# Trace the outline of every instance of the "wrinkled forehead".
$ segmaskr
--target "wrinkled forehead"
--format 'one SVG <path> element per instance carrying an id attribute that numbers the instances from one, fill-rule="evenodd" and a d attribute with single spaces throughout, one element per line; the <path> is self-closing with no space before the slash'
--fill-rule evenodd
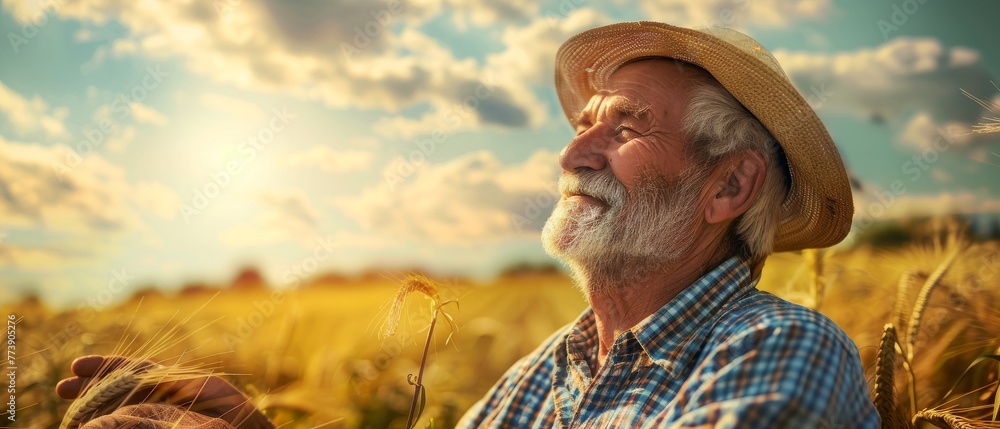
<path id="1" fill-rule="evenodd" d="M 659 117 L 676 117 L 683 114 L 690 94 L 690 90 L 695 80 L 711 79 L 710 75 L 702 69 L 689 63 L 663 57 L 648 57 L 627 62 L 610 74 L 600 89 L 596 90 L 583 108 L 581 115 L 589 115 L 588 111 L 596 111 L 598 106 L 611 108 L 612 112 L 637 117 L 651 115 Z"/>
<path id="2" fill-rule="evenodd" d="M 694 64 L 673 58 L 657 56 L 650 56 L 631 59 L 616 67 L 608 76 L 611 78 L 624 69 L 638 66 L 643 67 L 655 67 L 664 71 L 664 79 L 714 79 L 708 71 Z"/>
<path id="3" fill-rule="evenodd" d="M 710 73 L 695 65 L 682 61 L 664 57 L 645 57 L 626 62 L 610 73 L 608 77 L 597 91 L 624 89 L 649 97 L 687 98 L 689 90 L 696 83 L 715 81 Z"/>

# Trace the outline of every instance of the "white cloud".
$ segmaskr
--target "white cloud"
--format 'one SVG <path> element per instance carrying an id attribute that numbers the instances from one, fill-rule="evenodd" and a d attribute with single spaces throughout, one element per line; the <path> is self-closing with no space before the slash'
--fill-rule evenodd
<path id="1" fill-rule="evenodd" d="M 133 102 L 130 107 L 130 111 L 136 123 L 146 123 L 161 126 L 166 125 L 169 121 L 163 114 L 151 107 L 139 102 Z"/>
<path id="2" fill-rule="evenodd" d="M 118 231 L 137 226 L 140 222 L 125 201 L 131 190 L 125 179 L 125 172 L 119 167 L 106 161 L 96 153 L 92 153 L 68 171 L 55 168 L 56 163 L 64 163 L 71 150 L 63 145 L 44 146 L 6 141 L 0 136 L 0 202 L 0 224 L 42 226 L 53 231 L 93 232 L 98 231 Z"/>
<path id="3" fill-rule="evenodd" d="M 244 2 L 234 7 L 227 19 L 222 19 L 210 3 L 194 2 L 156 5 L 123 1 L 87 0 L 67 3 L 55 11 L 62 17 L 100 24 L 115 18 L 129 31 L 137 51 L 154 58 L 180 57 L 189 69 L 218 82 L 244 89 L 278 92 L 307 99 L 318 99 L 332 107 L 373 108 L 393 112 L 410 106 L 428 103 L 439 105 L 460 102 L 479 82 L 485 72 L 473 59 L 458 59 L 437 41 L 422 34 L 416 29 L 422 20 L 437 12 L 438 3 L 404 4 L 400 16 L 384 13 L 385 4 L 367 2 L 318 4 L 305 7 L 278 1 Z M 532 124 L 527 113 L 536 110 L 537 99 L 524 84 L 505 81 L 487 103 L 492 107 L 478 111 L 479 123 L 516 127 Z M 32 7 L 25 2 L 4 3 L 15 15 L 30 14 Z M 504 16 L 502 2 L 487 2 L 496 6 L 491 16 Z M 370 32 L 371 36 L 358 37 L 357 30 Z M 379 17 L 389 20 L 384 27 Z M 397 23 L 407 24 L 397 31 Z"/>
<path id="4" fill-rule="evenodd" d="M 73 36 L 74 41 L 81 43 L 86 43 L 95 40 L 97 37 L 94 32 L 87 28 L 83 28 L 75 32 Z"/>
<path id="5" fill-rule="evenodd" d="M 942 168 L 938 167 L 933 167 L 930 171 L 931 177 L 936 181 L 940 183 L 949 183 L 954 181 L 953 175 L 946 170 Z"/>
<path id="6" fill-rule="evenodd" d="M 246 90 L 278 93 L 322 102 L 331 107 L 373 109 L 394 113 L 413 106 L 426 105 L 435 109 L 462 103 L 488 75 L 499 76 L 496 89 L 463 125 L 472 128 L 482 126 L 521 127 L 538 125 L 544 120 L 545 106 L 524 81 L 505 79 L 509 73 L 482 65 L 472 58 L 457 58 L 447 46 L 417 30 L 426 19 L 444 10 L 477 23 L 508 21 L 530 15 L 537 8 L 532 1 L 478 0 L 474 2 L 435 0 L 414 3 L 398 2 L 403 10 L 396 15 L 385 10 L 390 3 L 340 2 L 305 7 L 276 0 L 239 3 L 221 17 L 211 3 L 185 2 L 154 5 L 120 0 L 85 0 L 63 4 L 54 11 L 63 19 L 74 19 L 99 25 L 113 18 L 129 32 L 127 36 L 111 42 L 112 51 L 116 54 L 132 52 L 157 59 L 180 58 L 188 69 L 213 81 Z M 16 16 L 29 16 L 37 9 L 27 0 L 3 3 Z"/>
<path id="7" fill-rule="evenodd" d="M 136 211 L 136 206 L 147 210 L 160 210 L 170 200 L 144 199 L 150 187 L 143 184 L 134 187 L 127 182 L 124 170 L 95 153 L 90 154 L 71 166 L 65 164 L 71 150 L 62 144 L 46 145 L 9 141 L 0 135 L 0 230 L 18 230 L 24 232 L 0 242 L 0 267 L 7 266 L 28 270 L 42 269 L 48 272 L 57 272 L 71 266 L 90 266 L 115 252 L 123 239 L 131 234 L 140 233 L 139 239 L 145 238 L 150 230 Z M 28 241 L 21 240 L 26 236 L 36 237 Z M 157 198 L 169 197 L 158 193 Z"/>
<path id="8" fill-rule="evenodd" d="M 73 165 L 66 163 L 71 150 L 60 144 L 50 146 L 10 141 L 0 136 L 0 230 L 20 230 L 25 232 L 0 244 L 0 265 L 24 269 L 43 268 L 50 271 L 78 265 L 89 266 L 116 251 L 126 237 L 135 237 L 148 243 L 156 238 L 140 214 L 144 213 L 166 219 L 175 218 L 181 201 L 176 193 L 159 183 L 144 180 L 134 184 L 127 182 L 126 171 L 93 152 Z M 32 235 L 42 238 L 29 242 L 19 241 L 21 237 Z"/>
<path id="9" fill-rule="evenodd" d="M 551 85 L 551 80 L 554 73 L 555 54 L 561 44 L 574 35 L 587 29 L 610 23 L 610 19 L 592 8 L 580 8 L 573 11 L 564 18 L 558 20 L 548 17 L 541 17 L 522 27 L 511 27 L 505 28 L 500 38 L 506 47 L 504 51 L 486 56 L 487 69 L 504 72 L 497 79 L 515 81 L 523 81 L 533 85 Z"/>
<path id="10" fill-rule="evenodd" d="M 297 239 L 303 246 L 309 246 L 315 237 L 320 218 L 320 213 L 301 189 L 295 188 L 262 191 L 256 196 L 258 203 L 264 207 L 264 211 L 247 223 L 237 225 L 220 233 L 220 241 L 227 246 L 236 248 L 268 245 Z"/>
<path id="11" fill-rule="evenodd" d="M 903 127 L 896 138 L 900 145 L 920 152 L 930 149 L 935 150 L 949 149 L 953 146 L 957 148 L 964 148 L 978 142 L 996 141 L 988 135 L 972 133 L 971 125 L 955 121 L 942 124 L 935 121 L 927 111 L 921 111 L 914 115 Z"/>
<path id="12" fill-rule="evenodd" d="M 442 4 L 454 11 L 453 19 L 459 29 L 466 29 L 468 25 L 467 20 L 479 27 L 490 25 L 498 22 L 523 20 L 535 14 L 538 9 L 538 2 L 534 0 L 443 0 Z"/>
<path id="13" fill-rule="evenodd" d="M 307 196 L 301 189 L 293 188 L 289 189 L 264 191 L 259 196 L 260 202 L 271 210 L 275 216 L 275 220 L 279 221 L 290 229 L 312 230 L 316 225 L 320 217 L 319 212 L 312 204 Z"/>
<path id="14" fill-rule="evenodd" d="M 832 7 L 831 0 L 645 0 L 636 2 L 644 13 L 644 19 L 666 22 L 686 27 L 699 28 L 718 26 L 740 28 L 748 26 L 763 27 L 786 27 L 798 20 L 818 20 L 828 16 Z"/>
<path id="15" fill-rule="evenodd" d="M 981 142 L 992 141 L 989 136 L 968 136 L 970 129 L 987 111 L 961 93 L 962 89 L 987 99 L 998 91 L 989 83 L 992 77 L 981 62 L 977 52 L 961 47 L 947 47 L 934 38 L 894 38 L 881 46 L 831 54 L 796 52 L 777 50 L 774 55 L 806 98 L 820 109 L 856 114 L 878 123 L 889 122 L 901 126 L 897 141 L 905 147 L 916 149 L 926 148 L 937 136 L 938 128 L 947 130 L 960 146 L 969 147 Z"/>
<path id="16" fill-rule="evenodd" d="M 354 220 L 366 231 L 390 237 L 451 244 L 510 238 L 520 234 L 537 234 L 558 198 L 557 182 L 560 171 L 557 154 L 541 149 L 522 163 L 511 165 L 502 164 L 492 152 L 483 150 L 462 155 L 444 163 L 426 166 L 417 170 L 410 179 L 392 189 L 384 184 L 366 189 L 356 196 L 335 198 L 333 204 Z"/>
<path id="17" fill-rule="evenodd" d="M 13 267 L 31 270 L 49 268 L 63 265 L 62 256 L 55 252 L 44 249 L 15 246 L 8 244 L 0 243 L 0 268 Z"/>
<path id="18" fill-rule="evenodd" d="M 104 63 L 109 50 L 109 46 L 98 46 L 95 50 L 91 58 L 87 61 L 81 64 L 79 68 L 81 75 L 87 76 L 98 70 Z"/>
<path id="19" fill-rule="evenodd" d="M 49 138 L 65 138 L 69 135 L 65 127 L 64 122 L 69 112 L 66 107 L 51 108 L 46 101 L 37 95 L 29 99 L 24 97 L 0 81 L 0 116 L 4 116 L 18 134 L 23 135 L 40 132 Z"/>
<path id="20" fill-rule="evenodd" d="M 990 75 L 980 61 L 952 61 L 953 55 L 968 56 L 954 53 L 968 51 L 965 47 L 947 48 L 934 38 L 895 38 L 878 47 L 830 54 L 775 50 L 774 55 L 789 76 L 804 94 L 811 95 L 811 89 L 824 89 L 829 95 L 821 108 L 837 109 L 869 116 L 876 115 L 889 119 L 905 114 L 916 106 L 924 107 L 935 119 L 957 117 L 969 122 L 979 114 L 980 108 L 961 94 L 960 87 L 978 94 L 991 94 L 997 92 L 990 86 Z"/>
<path id="21" fill-rule="evenodd" d="M 98 143 L 112 153 L 121 153 L 134 141 L 137 135 L 137 130 L 135 124 L 151 124 L 163 127 L 169 123 L 169 119 L 161 112 L 145 104 L 138 102 L 133 102 L 129 107 L 128 114 L 122 114 L 114 115 L 115 109 L 113 104 L 105 104 L 101 105 L 93 111 L 91 123 L 84 128 L 85 132 L 98 132 L 106 140 Z"/>
<path id="22" fill-rule="evenodd" d="M 954 214 L 970 214 L 993 213 L 1000 214 L 1000 199 L 984 197 L 983 195 L 965 191 L 966 192 L 945 193 L 926 195 L 902 195 L 886 208 L 884 215 L 878 217 L 878 219 L 898 219 L 912 217 L 927 217 L 944 216 Z"/>
<path id="23" fill-rule="evenodd" d="M 336 150 L 326 145 L 314 145 L 308 149 L 283 155 L 279 162 L 288 167 L 315 167 L 327 173 L 344 173 L 365 170 L 370 166 L 373 160 L 373 156 L 371 152 L 361 150 L 349 149 Z"/>
<path id="24" fill-rule="evenodd" d="M 487 55 L 483 79 L 475 85 L 467 85 L 467 89 L 459 91 L 459 99 L 433 101 L 431 110 L 416 118 L 400 115 L 383 118 L 373 125 L 373 130 L 383 136 L 410 139 L 423 134 L 441 133 L 447 135 L 493 123 L 501 125 L 521 124 L 535 126 L 548 120 L 545 105 L 524 88 L 551 85 L 551 77 L 554 72 L 554 60 L 557 49 L 566 39 L 586 29 L 610 22 L 609 18 L 590 8 L 579 8 L 558 19 L 547 16 L 539 17 L 522 26 L 512 26 L 504 29 L 501 38 L 506 50 Z M 410 33 L 410 43 L 414 46 L 433 43 L 424 36 Z M 524 106 L 519 110 L 511 107 Z"/>

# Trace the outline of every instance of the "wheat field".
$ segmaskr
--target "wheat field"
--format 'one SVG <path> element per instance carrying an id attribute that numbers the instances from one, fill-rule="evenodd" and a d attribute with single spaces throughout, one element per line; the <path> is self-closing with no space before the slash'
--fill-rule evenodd
<path id="1" fill-rule="evenodd" d="M 386 273 L 364 279 L 320 282 L 277 293 L 265 288 L 210 287 L 178 294 L 148 292 L 98 312 L 76 310 L 54 311 L 36 299 L 5 306 L 4 310 L 19 317 L 18 419 L 14 427 L 58 428 L 71 403 L 54 395 L 55 382 L 70 375 L 69 364 L 77 355 L 122 353 L 222 372 L 277 423 L 286 428 L 402 428 L 414 394 L 406 376 L 418 373 L 432 301 L 423 294 L 411 293 L 400 308 L 391 308 L 404 279 L 401 273 Z M 953 233 L 887 250 L 864 246 L 849 249 L 776 254 L 769 258 L 759 287 L 795 302 L 818 309 L 839 324 L 857 344 L 881 412 L 898 414 L 892 427 L 906 427 L 917 411 L 926 419 L 917 426 L 990 427 L 991 423 L 965 423 L 966 419 L 991 420 L 997 386 L 997 362 L 985 359 L 964 373 L 981 355 L 995 353 L 1000 345 L 1000 311 L 996 306 L 1000 281 L 1000 241 L 967 241 Z M 551 333 L 576 317 L 586 304 L 567 276 L 557 272 L 522 270 L 486 283 L 444 278 L 435 279 L 441 300 L 457 300 L 459 304 L 447 310 L 454 322 L 436 325 L 423 376 L 427 404 L 415 427 L 450 427 L 516 359 L 526 354 Z M 385 337 L 386 319 L 395 311 L 399 319 L 394 333 Z M 880 343 L 887 323 L 893 323 L 893 341 Z M 156 349 L 142 348 L 141 344 L 157 343 Z"/>

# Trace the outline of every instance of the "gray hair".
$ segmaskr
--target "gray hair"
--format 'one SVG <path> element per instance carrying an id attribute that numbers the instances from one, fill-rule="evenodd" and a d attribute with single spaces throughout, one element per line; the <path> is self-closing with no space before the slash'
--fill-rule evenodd
<path id="1" fill-rule="evenodd" d="M 775 235 L 781 218 L 782 206 L 790 185 L 784 153 L 774 138 L 759 120 L 714 79 L 707 77 L 693 79 L 686 113 L 683 119 L 683 129 L 691 143 L 692 155 L 696 162 L 707 167 L 715 165 L 724 158 L 738 152 L 753 151 L 762 155 L 766 163 L 766 173 L 763 186 L 747 211 L 737 219 L 735 227 L 727 238 L 733 254 L 761 260 L 772 252 Z"/>

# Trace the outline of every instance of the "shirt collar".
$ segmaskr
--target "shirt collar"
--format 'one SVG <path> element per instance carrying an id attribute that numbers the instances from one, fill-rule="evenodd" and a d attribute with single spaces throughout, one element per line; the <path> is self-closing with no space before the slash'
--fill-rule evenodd
<path id="1" fill-rule="evenodd" d="M 695 359 L 705 339 L 692 335 L 705 324 L 716 318 L 729 303 L 738 299 L 753 290 L 758 281 L 750 279 L 751 270 L 747 261 L 742 258 L 734 256 L 726 260 L 685 289 L 657 311 L 640 322 L 630 330 L 652 362 L 661 366 L 675 377 L 680 377 L 688 364 Z"/>

